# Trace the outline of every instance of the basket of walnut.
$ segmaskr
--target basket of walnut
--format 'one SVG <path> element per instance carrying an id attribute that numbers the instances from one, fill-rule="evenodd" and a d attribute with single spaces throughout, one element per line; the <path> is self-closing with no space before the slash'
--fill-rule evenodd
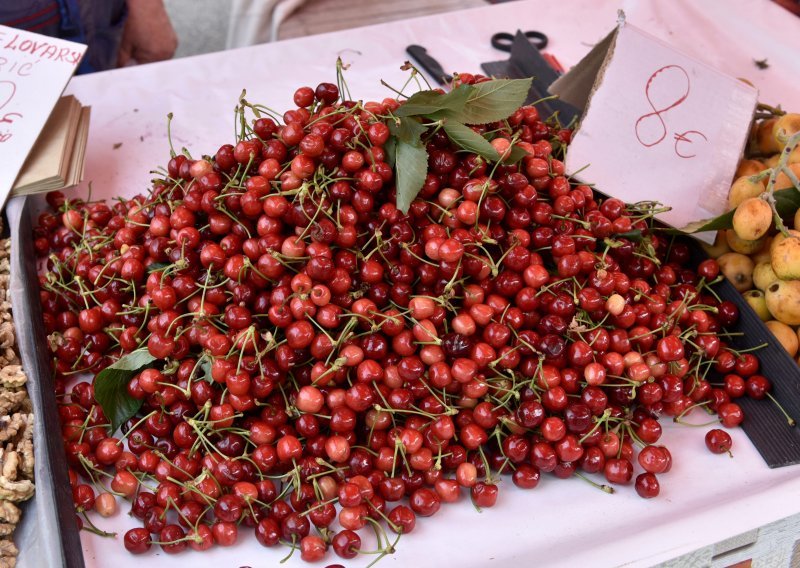
<path id="1" fill-rule="evenodd" d="M 13 540 L 14 533 L 22 517 L 19 503 L 29 500 L 34 494 L 33 477 L 34 473 L 33 440 L 33 417 L 31 403 L 26 390 L 27 377 L 24 372 L 16 349 L 15 332 L 9 299 L 11 239 L 0 239 L 0 568 L 16 566 L 18 549 Z"/>

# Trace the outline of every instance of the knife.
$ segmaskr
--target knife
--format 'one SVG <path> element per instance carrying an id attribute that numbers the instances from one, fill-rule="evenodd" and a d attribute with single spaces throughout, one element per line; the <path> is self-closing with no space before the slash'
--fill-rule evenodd
<path id="1" fill-rule="evenodd" d="M 440 63 L 434 58 L 428 54 L 425 47 L 418 45 L 409 45 L 406 50 L 407 52 L 438 84 L 443 86 L 449 84 L 453 79 L 452 75 L 446 73 Z"/>

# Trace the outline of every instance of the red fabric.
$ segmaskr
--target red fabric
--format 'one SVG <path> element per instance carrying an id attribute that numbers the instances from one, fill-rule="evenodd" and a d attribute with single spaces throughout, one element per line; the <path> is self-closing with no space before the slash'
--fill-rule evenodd
<path id="1" fill-rule="evenodd" d="M 29 31 L 34 32 L 47 26 L 55 23 L 60 20 L 60 14 L 56 13 L 53 16 L 46 20 L 30 27 L 26 28 L 28 32 Z"/>
<path id="2" fill-rule="evenodd" d="M 56 2 L 52 2 L 49 6 L 34 14 L 30 15 L 14 20 L 3 22 L 3 25 L 11 27 L 23 27 L 20 25 L 50 14 L 52 12 L 56 12 L 55 18 L 58 18 L 57 7 L 58 7 Z M 37 27 L 41 27 L 42 24 L 37 24 Z M 51 17 L 47 22 L 53 21 Z M 29 28 L 33 30 L 37 28 Z"/>

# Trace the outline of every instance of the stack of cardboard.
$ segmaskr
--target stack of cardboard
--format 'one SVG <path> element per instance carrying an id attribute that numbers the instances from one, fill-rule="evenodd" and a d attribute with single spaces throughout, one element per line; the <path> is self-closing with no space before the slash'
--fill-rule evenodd
<path id="1" fill-rule="evenodd" d="M 55 190 L 75 185 L 81 181 L 83 175 L 85 152 L 89 125 L 90 107 L 84 107 L 72 94 L 60 98 L 53 110 L 36 142 L 27 158 L 11 191 L 11 195 L 22 195 Z"/>

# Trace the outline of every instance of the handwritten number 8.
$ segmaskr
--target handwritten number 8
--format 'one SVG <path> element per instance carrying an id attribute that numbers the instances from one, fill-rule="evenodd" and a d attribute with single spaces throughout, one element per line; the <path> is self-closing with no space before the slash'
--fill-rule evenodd
<path id="1" fill-rule="evenodd" d="M 635 124 L 635 135 L 641 145 L 648 148 L 658 145 L 667 137 L 668 129 L 663 115 L 685 102 L 689 97 L 691 90 L 691 82 L 688 74 L 683 67 L 676 65 L 668 65 L 658 69 L 649 77 L 645 87 L 645 96 L 649 105 L 653 112 L 646 113 L 639 117 Z M 662 108 L 657 108 L 651 97 L 651 90 L 657 83 L 656 79 L 663 73 L 661 80 L 669 79 L 671 85 L 677 85 L 681 78 L 685 81 L 685 88 L 683 92 L 676 100 Z M 692 144 L 691 134 L 708 140 L 703 133 L 696 130 L 689 130 L 682 133 L 674 133 L 674 148 L 675 154 L 682 158 L 692 158 L 696 154 L 687 154 L 678 147 L 682 143 Z M 654 119 L 658 121 L 660 133 L 655 139 L 647 140 L 645 130 L 648 123 Z"/>

